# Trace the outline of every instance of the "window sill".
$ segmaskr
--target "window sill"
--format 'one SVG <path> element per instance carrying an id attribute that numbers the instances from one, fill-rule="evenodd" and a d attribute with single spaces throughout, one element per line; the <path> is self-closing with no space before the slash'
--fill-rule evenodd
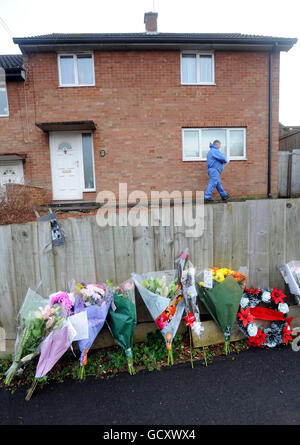
<path id="1" fill-rule="evenodd" d="M 96 192 L 96 189 L 83 189 L 83 193 L 89 193 Z"/>
<path id="2" fill-rule="evenodd" d="M 94 87 L 97 85 L 93 84 L 90 84 L 86 85 L 58 85 L 59 88 L 71 88 L 74 87 L 72 88 L 76 87 L 74 88 L 79 87 Z"/>
<path id="3" fill-rule="evenodd" d="M 215 82 L 212 82 L 208 83 L 181 83 L 181 86 L 216 86 L 216 83 Z"/>
<path id="4" fill-rule="evenodd" d="M 183 158 L 182 161 L 185 162 L 206 162 L 206 159 L 192 158 L 186 159 L 188 158 Z M 237 161 L 246 161 L 249 159 L 245 158 L 236 158 L 234 159 L 229 159 L 229 163 Z"/>

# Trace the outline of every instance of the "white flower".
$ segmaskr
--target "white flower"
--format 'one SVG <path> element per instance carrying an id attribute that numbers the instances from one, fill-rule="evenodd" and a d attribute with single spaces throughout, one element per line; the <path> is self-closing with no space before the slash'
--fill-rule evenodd
<path id="1" fill-rule="evenodd" d="M 285 303 L 279 303 L 278 308 L 279 311 L 285 314 L 289 312 L 289 308 L 287 304 Z"/>
<path id="2" fill-rule="evenodd" d="M 256 336 L 258 331 L 258 330 L 257 326 L 253 323 L 249 323 L 247 329 L 248 335 L 251 336 Z"/>
<path id="3" fill-rule="evenodd" d="M 201 322 L 194 321 L 192 329 L 195 334 L 199 337 L 200 337 L 202 331 L 204 331 L 204 327 L 202 326 Z"/>
<path id="4" fill-rule="evenodd" d="M 268 343 L 267 341 L 267 346 L 271 348 L 278 346 L 276 345 L 278 344 L 274 341 L 271 342 L 270 340 Z"/>
<path id="5" fill-rule="evenodd" d="M 249 299 L 246 297 L 242 297 L 240 301 L 240 305 L 243 309 L 248 306 L 249 302 Z"/>
<path id="6" fill-rule="evenodd" d="M 267 291 L 264 291 L 262 295 L 262 301 L 266 303 L 270 302 L 271 298 L 271 293 Z"/>

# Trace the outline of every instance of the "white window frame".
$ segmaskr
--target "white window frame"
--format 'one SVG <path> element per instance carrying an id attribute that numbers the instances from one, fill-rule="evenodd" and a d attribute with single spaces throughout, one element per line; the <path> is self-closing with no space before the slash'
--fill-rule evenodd
<path id="1" fill-rule="evenodd" d="M 196 128 L 182 128 L 182 161 L 197 161 L 206 162 L 206 158 L 203 157 L 201 148 L 202 144 L 202 130 L 226 130 L 226 158 L 231 161 L 247 160 L 246 145 L 246 127 L 198 127 Z M 184 134 L 189 131 L 198 131 L 199 152 L 200 152 L 198 157 L 189 157 L 185 156 L 184 149 Z M 230 153 L 230 146 L 229 135 L 231 130 L 236 130 L 243 131 L 244 152 L 244 156 L 237 156 L 231 157 L 227 154 Z"/>
<path id="2" fill-rule="evenodd" d="M 89 192 L 95 192 L 96 190 L 96 181 L 94 153 L 93 133 L 92 131 L 82 131 L 80 132 L 81 136 L 81 148 L 82 146 L 81 153 L 81 178 L 82 190 L 84 193 Z M 94 177 L 94 188 L 90 188 L 86 189 L 85 186 L 84 170 L 83 151 L 83 142 L 82 138 L 83 134 L 91 134 L 92 152 L 92 161 Z"/>
<path id="3" fill-rule="evenodd" d="M 0 88 L 4 88 L 6 93 L 7 107 L 7 114 L 0 114 L 0 117 L 9 117 L 9 106 L 8 99 L 7 88 L 6 84 L 1 86 L 0 87 Z"/>
<path id="4" fill-rule="evenodd" d="M 94 56 L 93 52 L 78 52 L 74 53 L 58 53 L 57 56 L 58 71 L 59 83 L 59 87 L 86 87 L 95 86 L 95 77 L 94 60 Z M 92 57 L 93 80 L 93 83 L 89 84 L 79 84 L 78 81 L 78 67 L 77 58 L 78 54 L 79 56 L 84 55 L 91 55 Z M 62 56 L 66 56 L 73 57 L 74 73 L 75 84 L 62 84 L 61 77 L 61 72 L 60 57 Z"/>
<path id="5" fill-rule="evenodd" d="M 214 52 L 210 51 L 209 52 L 201 51 L 186 50 L 181 52 L 180 59 L 180 66 L 181 84 L 184 85 L 216 85 L 215 82 L 215 61 Z M 195 83 L 183 82 L 182 75 L 182 61 L 183 57 L 181 57 L 185 54 L 196 55 L 196 70 L 197 82 Z M 211 54 L 212 58 L 212 81 L 208 82 L 201 82 L 200 79 L 200 71 L 199 67 L 200 61 L 200 56 L 202 55 L 206 56 Z"/>

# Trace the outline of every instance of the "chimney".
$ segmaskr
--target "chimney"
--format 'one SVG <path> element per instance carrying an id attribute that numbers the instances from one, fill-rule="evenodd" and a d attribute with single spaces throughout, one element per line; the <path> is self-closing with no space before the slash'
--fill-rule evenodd
<path id="1" fill-rule="evenodd" d="M 145 32 L 148 33 L 157 33 L 157 19 L 158 13 L 154 12 L 147 12 L 144 14 Z"/>

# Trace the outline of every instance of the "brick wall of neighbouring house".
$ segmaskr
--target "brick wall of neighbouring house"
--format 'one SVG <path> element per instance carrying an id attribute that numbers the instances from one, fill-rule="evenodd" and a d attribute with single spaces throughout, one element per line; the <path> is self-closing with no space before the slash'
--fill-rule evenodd
<path id="1" fill-rule="evenodd" d="M 16 194 L 20 195 L 24 194 L 25 199 L 30 196 L 31 204 L 37 206 L 44 204 L 48 202 L 50 198 L 49 194 L 47 194 L 46 190 L 41 187 L 28 185 L 15 184 L 11 183 L 12 184 L 6 184 L 6 194 L 8 201 L 13 200 Z"/>
<path id="2" fill-rule="evenodd" d="M 267 195 L 268 99 L 268 52 L 234 52 L 216 51 L 215 56 L 216 86 L 183 86 L 180 82 L 180 53 L 176 51 L 98 51 L 94 53 L 96 86 L 86 87 L 58 88 L 57 57 L 55 53 L 31 54 L 25 57 L 27 69 L 26 89 L 29 114 L 29 128 L 28 159 L 25 170 L 25 179 L 31 183 L 51 190 L 51 175 L 48 136 L 36 127 L 34 122 L 49 122 L 83 120 L 94 120 L 97 126 L 94 136 L 95 164 L 97 191 L 110 190 L 117 192 L 119 182 L 127 182 L 129 191 L 139 189 L 148 193 L 152 190 L 203 190 L 207 183 L 206 162 L 182 162 L 182 127 L 247 127 L 247 161 L 232 161 L 225 169 L 222 175 L 224 188 L 234 196 L 257 195 Z M 273 64 L 273 122 L 272 193 L 277 194 L 278 109 L 279 103 L 279 54 L 275 54 Z M 22 146 L 22 138 L 26 139 L 25 120 L 16 114 L 17 120 L 5 126 L 0 120 L 0 151 L 14 143 Z M 84 193 L 84 200 L 95 200 L 96 193 Z M 18 96 L 9 87 L 8 95 L 16 102 Z M 104 148 L 107 154 L 102 159 L 98 153 Z"/>

